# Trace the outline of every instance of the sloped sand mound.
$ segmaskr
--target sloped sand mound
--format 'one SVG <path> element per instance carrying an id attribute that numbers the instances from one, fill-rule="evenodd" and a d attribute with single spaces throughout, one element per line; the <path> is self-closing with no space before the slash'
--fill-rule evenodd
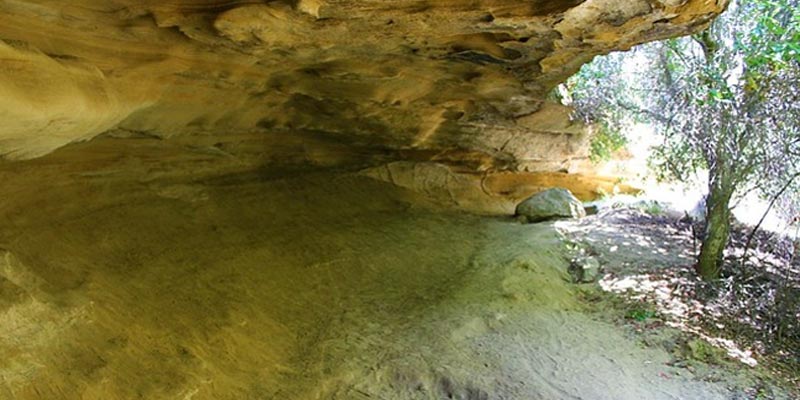
<path id="1" fill-rule="evenodd" d="M 67 174 L 57 183 L 24 171 L 5 175 L 2 190 L 9 195 L 0 208 L 0 344 L 0 398 L 5 399 L 685 399 L 729 399 L 726 389 L 674 373 L 663 350 L 643 349 L 612 324 L 591 319 L 583 311 L 564 275 L 566 261 L 558 235 L 550 225 L 521 225 L 514 221 L 476 217 L 441 209 L 412 194 L 368 178 L 344 174 L 309 174 L 286 180 L 269 180 L 262 176 L 231 176 L 188 183 L 118 178 L 111 174 Z"/>

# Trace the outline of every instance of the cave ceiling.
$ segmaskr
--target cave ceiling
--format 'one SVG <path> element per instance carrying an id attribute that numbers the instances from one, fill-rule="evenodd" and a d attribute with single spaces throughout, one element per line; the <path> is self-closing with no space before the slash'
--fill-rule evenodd
<path id="1" fill-rule="evenodd" d="M 38 158 L 68 144 L 98 138 L 150 138 L 273 164 L 365 165 L 402 160 L 432 160 L 472 169 L 555 171 L 585 152 L 585 128 L 569 120 L 569 110 L 546 100 L 547 92 L 597 55 L 648 41 L 695 32 L 708 24 L 726 5 L 725 1 L 693 0 L 427 0 L 307 0 L 287 1 L 143 0 L 3 0 L 0 5 L 0 155 L 11 160 Z"/>

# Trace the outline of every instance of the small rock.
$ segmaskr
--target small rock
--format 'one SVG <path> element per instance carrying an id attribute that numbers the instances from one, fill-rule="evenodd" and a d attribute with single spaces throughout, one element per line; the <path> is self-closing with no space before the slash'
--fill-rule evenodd
<path id="1" fill-rule="evenodd" d="M 557 218 L 580 218 L 585 216 L 586 214 L 582 204 L 571 192 L 566 189 L 560 188 L 552 188 L 536 194 L 521 202 L 516 208 L 516 215 L 525 217 L 529 223 L 544 221 Z"/>
<path id="2" fill-rule="evenodd" d="M 572 260 L 569 267 L 569 272 L 574 283 L 590 283 L 594 282 L 598 279 L 600 272 L 600 265 L 597 259 L 593 257 L 579 257 Z"/>

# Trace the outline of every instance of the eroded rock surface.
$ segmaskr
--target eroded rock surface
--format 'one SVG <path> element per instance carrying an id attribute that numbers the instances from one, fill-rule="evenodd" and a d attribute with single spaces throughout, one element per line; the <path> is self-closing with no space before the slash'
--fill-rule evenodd
<path id="1" fill-rule="evenodd" d="M 184 137 L 192 146 L 209 146 L 234 156 L 255 155 L 262 164 L 333 166 L 374 165 L 389 161 L 433 161 L 467 167 L 474 171 L 497 170 L 555 171 L 566 168 L 586 150 L 584 127 L 570 123 L 567 110 L 544 101 L 546 91 L 597 54 L 659 38 L 689 33 L 706 25 L 728 3 L 723 0 L 558 0 L 554 1 L 482 0 L 471 1 L 435 0 L 297 0 L 285 1 L 145 0 L 7 0 L 0 3 L 0 154 L 9 159 L 35 158 L 67 144 L 110 132 L 117 136 Z"/>

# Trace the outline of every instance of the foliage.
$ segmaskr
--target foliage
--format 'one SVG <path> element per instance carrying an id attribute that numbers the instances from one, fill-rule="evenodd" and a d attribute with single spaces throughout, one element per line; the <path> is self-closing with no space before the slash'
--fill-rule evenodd
<path id="1" fill-rule="evenodd" d="M 714 346 L 702 339 L 694 339 L 687 342 L 686 344 L 688 356 L 692 359 L 712 364 L 722 364 L 726 358 L 726 354 L 724 350 Z"/>
<path id="2" fill-rule="evenodd" d="M 656 200 L 641 200 L 637 202 L 632 204 L 631 207 L 644 213 L 654 217 L 664 216 L 666 212 L 665 206 L 660 202 Z"/>
<path id="3" fill-rule="evenodd" d="M 662 88 L 667 95 L 644 98 L 644 108 L 664 110 L 665 119 L 654 119 L 663 135 L 664 143 L 656 149 L 653 164 L 663 177 L 681 179 L 701 168 L 711 171 L 711 178 L 726 179 L 742 194 L 760 183 L 777 182 L 794 172 L 783 168 L 789 157 L 796 156 L 798 132 L 797 54 L 796 49 L 800 42 L 789 42 L 798 39 L 797 11 L 790 0 L 752 0 L 739 3 L 708 30 L 691 38 L 675 39 L 653 46 L 659 64 L 649 75 L 656 79 L 650 85 Z M 786 17 L 796 22 L 786 24 Z"/>
<path id="4" fill-rule="evenodd" d="M 639 322 L 643 322 L 656 316 L 656 312 L 648 309 L 641 309 L 637 308 L 633 309 L 627 311 L 625 315 L 626 318 L 634 320 Z"/>
<path id="5" fill-rule="evenodd" d="M 590 160 L 596 163 L 610 160 L 614 152 L 624 148 L 628 141 L 626 136 L 619 130 L 615 130 L 602 123 L 599 124 L 599 129 L 592 137 L 590 143 Z"/>
<path id="6" fill-rule="evenodd" d="M 698 168 L 706 168 L 719 178 L 730 179 L 740 194 L 756 188 L 767 194 L 797 173 L 793 166 L 799 155 L 800 121 L 798 84 L 800 61 L 800 14 L 796 0 L 751 0 L 741 2 L 703 33 L 693 37 L 668 41 L 658 49 L 661 67 L 657 69 L 661 86 L 669 88 L 669 96 L 651 97 L 650 107 L 667 111 L 668 121 L 656 120 L 664 137 L 664 144 L 658 148 L 654 160 L 663 176 L 681 179 Z"/>
<path id="7" fill-rule="evenodd" d="M 698 271 L 706 279 L 716 279 L 722 262 L 722 252 L 728 239 L 730 211 L 738 196 L 755 190 L 767 198 L 785 197 L 782 206 L 800 204 L 795 178 L 800 176 L 800 35 L 800 9 L 798 0 L 743 0 L 735 4 L 706 30 L 691 37 L 669 40 L 641 47 L 627 56 L 640 62 L 625 62 L 622 54 L 614 54 L 597 60 L 582 70 L 567 86 L 579 116 L 589 122 L 597 122 L 609 131 L 619 133 L 634 122 L 643 121 L 655 126 L 663 141 L 654 150 L 650 163 L 658 178 L 685 181 L 700 171 L 708 173 L 707 227 L 698 263 Z"/>
<path id="8" fill-rule="evenodd" d="M 613 79 L 613 74 L 622 64 L 624 60 L 622 53 L 616 53 L 608 56 L 598 58 L 593 62 L 585 65 L 580 72 L 571 78 L 559 88 L 565 95 L 561 99 L 575 106 L 575 118 L 595 127 L 590 143 L 590 159 L 594 162 L 608 161 L 615 152 L 625 147 L 628 141 L 624 133 L 625 126 L 635 121 L 636 115 L 628 113 L 618 107 L 606 107 L 602 104 L 608 100 L 592 94 L 600 93 L 611 85 L 611 90 L 620 93 L 624 92 L 626 88 L 623 82 Z"/>

